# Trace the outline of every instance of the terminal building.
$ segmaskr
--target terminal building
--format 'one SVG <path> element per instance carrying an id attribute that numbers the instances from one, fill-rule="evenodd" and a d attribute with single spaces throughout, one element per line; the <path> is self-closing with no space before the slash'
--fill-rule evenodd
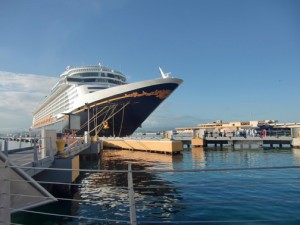
<path id="1" fill-rule="evenodd" d="M 177 133 L 194 133 L 196 132 L 203 136 L 207 134 L 210 135 L 218 135 L 233 136 L 242 134 L 247 133 L 247 135 L 256 136 L 266 135 L 267 136 L 285 136 L 300 137 L 300 123 L 279 123 L 278 120 L 267 120 L 249 121 L 245 121 L 223 122 L 222 120 L 218 120 L 212 123 L 207 123 L 199 124 L 195 127 L 191 127 L 177 128 L 175 129 Z"/>

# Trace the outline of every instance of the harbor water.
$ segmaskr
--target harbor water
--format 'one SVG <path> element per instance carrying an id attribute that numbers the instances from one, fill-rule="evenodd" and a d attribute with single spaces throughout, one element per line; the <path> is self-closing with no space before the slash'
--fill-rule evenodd
<path id="1" fill-rule="evenodd" d="M 180 154 L 171 156 L 162 154 L 121 150 L 104 150 L 101 158 L 87 158 L 81 162 L 81 168 L 113 170 L 127 170 L 130 162 L 133 170 L 147 170 L 139 173 L 133 173 L 133 178 L 138 224 L 149 224 L 162 223 L 173 224 L 193 222 L 199 224 L 278 224 L 293 225 L 300 224 L 300 168 L 291 168 L 279 169 L 278 167 L 295 166 L 300 166 L 300 149 L 282 148 L 272 149 L 262 148 L 252 149 L 210 148 L 187 148 Z M 59 225 L 92 224 L 129 224 L 123 221 L 129 221 L 128 185 L 126 173 L 99 173 L 81 172 L 79 183 L 83 184 L 70 196 L 76 200 L 85 200 L 84 202 L 76 201 L 61 201 L 32 209 L 34 210 L 48 213 L 82 217 L 81 219 L 61 216 L 43 215 L 22 212 L 12 215 L 12 222 L 17 224 L 36 225 L 49 225 L 55 224 Z M 258 168 L 261 167 L 277 167 L 276 169 L 257 169 L 243 170 L 243 168 Z M 104 221 L 95 221 L 85 218 L 96 218 Z M 238 170 L 231 170 L 231 168 L 241 168 Z M 192 172 L 186 170 L 197 170 Z"/>

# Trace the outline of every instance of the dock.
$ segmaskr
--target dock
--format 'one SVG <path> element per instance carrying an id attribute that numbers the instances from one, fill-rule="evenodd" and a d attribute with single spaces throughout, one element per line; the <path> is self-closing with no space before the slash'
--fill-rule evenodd
<path id="1" fill-rule="evenodd" d="M 16 141 L 21 142 L 28 142 L 33 143 L 38 141 L 40 139 L 36 137 L 27 137 L 19 136 L 21 137 L 13 136 L 6 136 L 4 137 L 0 137 L 0 141 L 1 139 L 4 140 Z"/>
<path id="2" fill-rule="evenodd" d="M 7 138 L 8 137 L 2 138 L 4 141 L 4 148 L 2 152 L 6 155 L 10 162 L 19 167 L 22 167 L 25 173 L 32 177 L 37 176 L 41 173 L 47 171 L 47 168 L 56 168 L 54 167 L 73 169 L 78 169 L 79 167 L 78 160 L 79 162 L 79 154 L 90 148 L 91 144 L 90 140 L 81 138 L 70 140 L 71 138 L 67 140 L 58 140 L 56 136 L 56 132 L 51 130 L 44 130 L 40 139 L 36 139 L 35 137 L 28 137 L 25 139 L 20 139 L 16 141 L 33 141 L 33 146 L 19 149 L 8 150 L 7 142 L 15 139 Z M 98 148 L 92 148 L 93 153 L 98 153 Z M 72 175 L 72 182 L 77 178 Z M 58 175 L 57 177 L 63 177 Z"/>
<path id="3" fill-rule="evenodd" d="M 195 136 L 192 134 L 176 134 L 171 136 L 173 140 L 178 140 L 182 141 L 184 145 L 198 147 L 206 147 L 212 145 L 216 147 L 218 146 L 222 147 L 227 145 L 233 147 L 247 147 L 251 148 L 253 146 L 260 147 L 267 146 L 272 148 L 275 146 L 282 147 L 287 144 L 289 147 L 300 148 L 300 137 L 284 136 L 267 136 L 263 137 L 259 136 L 254 137 L 252 136 L 240 137 L 235 136 L 235 137 L 231 136 L 225 137 L 216 136 L 210 137 L 203 137 Z"/>
<path id="4" fill-rule="evenodd" d="M 99 147 L 99 143 L 94 143 L 92 147 L 90 140 L 87 136 L 86 140 L 82 138 L 57 139 L 57 133 L 53 130 L 43 130 L 41 137 L 38 141 L 34 142 L 32 147 L 8 150 L 8 143 L 9 139 L 4 138 L 4 149 L 0 150 L 0 210 L 0 224 L 11 224 L 11 213 L 17 212 L 21 210 L 25 210 L 52 202 L 58 200 L 50 194 L 59 192 L 66 194 L 72 190 L 72 186 L 78 177 L 80 165 L 79 154 L 87 154 L 98 153 Z M 43 187 L 39 183 L 44 183 Z"/>
<path id="5" fill-rule="evenodd" d="M 291 137 L 287 137 L 281 136 L 283 137 L 206 137 L 202 139 L 203 138 L 195 138 L 191 139 L 191 145 L 194 146 L 198 147 L 199 146 L 203 146 L 214 145 L 215 147 L 219 146 L 223 147 L 223 145 L 227 145 L 233 147 L 243 147 L 245 146 L 250 148 L 254 145 L 255 146 L 263 147 L 264 146 L 268 146 L 272 148 L 276 145 L 282 148 L 283 145 L 292 145 L 293 138 Z"/>
<path id="6" fill-rule="evenodd" d="M 50 168 L 54 161 L 54 157 L 53 154 L 45 155 L 43 156 L 45 157 L 41 157 L 41 153 L 37 147 L 29 147 L 27 148 L 20 149 L 14 150 L 10 150 L 8 154 L 8 159 L 12 162 L 17 166 L 22 167 L 24 167 L 24 173 L 25 171 L 28 175 L 33 176 L 37 174 L 43 170 L 40 169 L 36 170 L 34 169 L 35 167 L 44 168 Z"/>
<path id="7" fill-rule="evenodd" d="M 152 152 L 170 154 L 175 154 L 180 153 L 183 149 L 183 145 L 182 141 L 178 140 L 162 139 L 143 139 L 123 138 L 102 138 L 101 141 L 103 142 L 103 146 L 107 148 L 120 149 L 132 150 L 139 151 Z"/>

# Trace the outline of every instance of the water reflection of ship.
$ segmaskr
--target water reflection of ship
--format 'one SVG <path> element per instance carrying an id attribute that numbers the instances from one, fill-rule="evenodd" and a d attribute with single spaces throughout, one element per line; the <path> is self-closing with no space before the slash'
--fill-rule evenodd
<path id="1" fill-rule="evenodd" d="M 151 215 L 151 217 L 164 218 L 170 218 L 171 215 L 186 207 L 184 206 L 175 204 L 182 199 L 181 191 L 177 188 L 173 182 L 166 180 L 166 173 L 139 172 L 133 174 L 133 179 L 135 194 L 136 206 L 138 211 Z M 80 192 L 81 198 L 91 202 L 84 205 L 95 205 L 95 201 L 98 201 L 97 207 L 99 206 L 102 216 L 107 216 L 115 213 L 118 215 L 112 215 L 120 219 L 124 219 L 128 214 L 128 186 L 127 173 L 118 173 L 105 172 L 101 173 L 86 173 L 83 177 L 82 181 L 83 187 Z M 132 163 L 132 170 L 153 170 L 157 169 L 157 164 L 162 165 L 161 169 L 171 169 L 174 162 L 183 160 L 181 155 L 175 155 L 175 156 L 141 152 L 135 152 L 120 150 L 113 151 L 103 151 L 101 163 L 101 170 L 128 170 L 128 163 Z M 98 161 L 92 161 L 89 166 L 92 167 L 99 165 Z"/>
<path id="2" fill-rule="evenodd" d="M 151 169 L 174 169 L 173 167 L 173 163 L 175 163 L 179 162 L 183 160 L 183 156 L 180 154 L 172 155 L 166 154 L 152 153 L 139 151 L 117 150 L 106 150 L 108 151 L 104 151 L 103 157 L 103 161 L 111 160 L 112 158 L 115 160 L 122 160 L 129 161 L 133 164 L 135 165 L 142 164 L 150 166 L 154 164 L 156 167 Z M 159 168 L 158 165 L 161 165 L 162 168 Z"/>

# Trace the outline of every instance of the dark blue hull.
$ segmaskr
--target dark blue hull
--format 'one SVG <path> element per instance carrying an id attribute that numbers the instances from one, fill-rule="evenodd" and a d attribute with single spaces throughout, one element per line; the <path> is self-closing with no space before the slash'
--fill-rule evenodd
<path id="1" fill-rule="evenodd" d="M 88 117 L 90 118 L 89 127 L 90 135 L 107 136 L 113 136 L 124 137 L 132 134 L 163 101 L 178 87 L 178 83 L 165 83 L 146 87 L 118 95 L 112 96 L 106 99 L 102 99 L 89 105 L 89 110 L 85 107 L 80 108 L 72 113 L 75 115 L 79 115 L 81 123 L 81 130 L 75 132 L 79 135 L 81 135 L 88 130 Z"/>

